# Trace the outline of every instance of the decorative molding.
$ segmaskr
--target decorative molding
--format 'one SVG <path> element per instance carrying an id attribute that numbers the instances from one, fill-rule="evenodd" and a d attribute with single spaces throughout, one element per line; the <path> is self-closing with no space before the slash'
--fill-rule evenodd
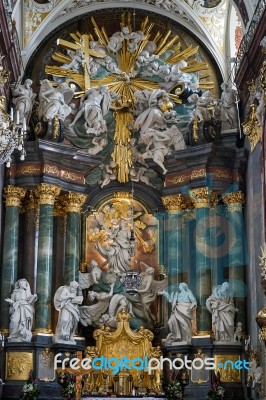
<path id="1" fill-rule="evenodd" d="M 31 352 L 7 352 L 6 355 L 6 380 L 25 381 L 27 381 L 30 372 L 33 368 L 33 353 Z"/>
<path id="2" fill-rule="evenodd" d="M 25 189 L 9 185 L 8 186 L 4 188 L 4 194 L 6 207 L 20 207 L 21 203 L 21 200 L 25 197 L 26 193 L 26 191 Z"/>
<path id="3" fill-rule="evenodd" d="M 46 184 L 47 183 L 41 183 L 41 185 L 36 189 L 36 193 L 40 205 L 54 205 L 55 199 L 59 194 L 61 189 L 58 186 Z"/>
<path id="4" fill-rule="evenodd" d="M 255 104 L 251 104 L 249 114 L 247 120 L 243 123 L 242 124 L 244 134 L 247 138 L 250 143 L 251 153 L 254 150 L 258 142 L 262 140 L 262 127 L 260 127 L 257 117 L 257 113 L 256 110 L 258 106 Z"/>
<path id="5" fill-rule="evenodd" d="M 192 208 L 193 205 L 192 204 L 189 200 L 188 198 L 181 194 L 176 194 L 178 195 L 163 196 L 162 199 L 163 203 L 167 210 L 168 211 L 180 211 Z"/>
<path id="6" fill-rule="evenodd" d="M 65 210 L 67 213 L 70 212 L 74 212 L 79 213 L 81 212 L 81 208 L 85 202 L 87 197 L 86 195 L 70 192 L 64 195 L 60 198 L 63 204 L 64 204 Z"/>

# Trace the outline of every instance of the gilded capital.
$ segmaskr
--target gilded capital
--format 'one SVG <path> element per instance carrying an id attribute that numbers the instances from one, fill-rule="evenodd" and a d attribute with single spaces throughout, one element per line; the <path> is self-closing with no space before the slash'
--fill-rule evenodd
<path id="1" fill-rule="evenodd" d="M 53 212 L 55 217 L 65 217 L 66 215 L 66 211 L 65 202 L 63 200 L 63 196 L 59 196 L 55 201 L 54 203 L 54 207 Z"/>
<path id="2" fill-rule="evenodd" d="M 82 194 L 70 192 L 66 194 L 61 196 L 62 200 L 63 204 L 64 202 L 66 212 L 75 212 L 80 213 L 81 209 L 81 208 L 86 200 L 86 198 L 87 196 Z"/>
<path id="3" fill-rule="evenodd" d="M 28 190 L 24 199 L 24 206 L 25 210 L 38 209 L 39 205 L 35 190 Z"/>
<path id="4" fill-rule="evenodd" d="M 36 189 L 36 193 L 40 205 L 54 205 L 55 199 L 59 194 L 61 189 L 57 186 L 44 183 L 40 183 L 42 184 Z"/>
<path id="5" fill-rule="evenodd" d="M 168 211 L 181 211 L 183 210 L 192 208 L 192 204 L 189 201 L 185 196 L 181 194 L 176 194 L 178 195 L 174 195 L 166 196 L 162 197 L 162 199 L 163 203 L 167 210 Z"/>
<path id="6" fill-rule="evenodd" d="M 212 204 L 213 195 L 211 190 L 209 188 L 205 187 L 201 188 L 194 189 L 189 191 L 189 195 L 193 204 L 194 204 L 195 208 L 209 208 Z"/>
<path id="7" fill-rule="evenodd" d="M 223 202 L 227 205 L 227 209 L 229 212 L 242 211 L 243 204 L 245 203 L 245 198 L 244 194 L 240 191 L 236 192 L 235 192 L 227 194 L 222 196 L 223 198 Z"/>
<path id="8" fill-rule="evenodd" d="M 21 200 L 25 197 L 26 191 L 25 189 L 9 185 L 8 186 L 4 188 L 4 194 L 6 207 L 20 207 L 21 203 Z"/>

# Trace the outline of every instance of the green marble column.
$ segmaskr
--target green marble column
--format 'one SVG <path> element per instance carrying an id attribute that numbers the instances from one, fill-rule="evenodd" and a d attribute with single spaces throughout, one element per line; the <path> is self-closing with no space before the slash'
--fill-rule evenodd
<path id="1" fill-rule="evenodd" d="M 246 253 L 246 245 L 243 212 L 244 195 L 241 191 L 223 195 L 223 200 L 227 207 L 228 223 L 228 237 L 229 247 L 228 252 L 229 282 L 235 301 L 235 305 L 239 310 L 236 317 L 236 321 L 242 322 L 243 326 L 243 332 L 245 329 L 246 317 L 245 302 L 246 294 L 245 275 Z"/>
<path id="2" fill-rule="evenodd" d="M 81 208 L 84 203 L 86 199 L 86 195 L 75 193 L 70 192 L 62 197 L 62 200 L 64 204 L 67 217 L 66 222 L 66 234 L 65 257 L 64 284 L 68 284 L 72 281 L 78 281 L 78 276 L 80 260 L 80 216 Z"/>
<path id="3" fill-rule="evenodd" d="M 9 322 L 10 318 L 9 313 L 9 306 L 5 299 L 5 298 L 10 297 L 17 277 L 18 251 L 19 220 L 19 210 L 21 202 L 26 193 L 25 189 L 20 188 L 8 185 L 4 190 L 5 203 L 6 207 L 5 214 L 4 235 L 3 242 L 3 257 L 2 270 L 1 293 L 1 331 L 6 334 L 8 333 Z"/>
<path id="4" fill-rule="evenodd" d="M 23 255 L 23 277 L 29 282 L 31 289 L 31 293 L 36 293 L 37 262 L 38 247 L 39 225 L 39 205 L 34 190 L 29 190 L 24 200 L 25 217 L 25 221 Z"/>
<path id="5" fill-rule="evenodd" d="M 53 210 L 55 199 L 60 194 L 60 187 L 42 183 L 36 190 L 36 194 L 39 199 L 40 209 L 40 222 L 38 248 L 37 273 L 37 285 L 36 289 L 38 297 L 35 310 L 36 317 L 35 328 L 35 332 L 40 333 L 51 333 L 51 314 L 52 292 L 51 294 L 53 272 L 52 268 L 53 258 Z"/>
<path id="6" fill-rule="evenodd" d="M 183 275 L 184 271 L 183 266 L 182 243 L 183 212 L 183 211 L 186 206 L 186 201 L 183 195 L 179 194 L 178 195 L 166 196 L 163 198 L 163 202 L 168 212 L 166 241 L 165 245 L 167 249 L 167 263 L 168 285 L 168 291 L 171 292 L 176 291 L 179 283 L 183 281 Z"/>
<path id="7" fill-rule="evenodd" d="M 209 242 L 210 238 L 209 231 L 209 212 L 211 201 L 211 191 L 207 188 L 200 188 L 189 191 L 189 193 L 192 201 L 195 207 L 196 219 L 195 235 L 196 253 L 196 297 L 198 305 L 197 310 L 197 330 L 199 335 L 211 334 L 211 314 L 206 307 L 206 300 L 210 295 L 212 290 L 211 277 L 211 267 L 209 255 Z"/>
<path id="8" fill-rule="evenodd" d="M 226 255 L 228 250 L 227 247 L 228 233 L 227 218 L 225 209 L 225 205 L 216 205 L 210 209 L 209 225 L 210 239 L 210 243 L 209 252 L 211 260 L 212 280 L 212 287 L 219 285 L 223 283 L 225 279 L 224 274 L 224 265 L 226 259 L 227 259 Z"/>

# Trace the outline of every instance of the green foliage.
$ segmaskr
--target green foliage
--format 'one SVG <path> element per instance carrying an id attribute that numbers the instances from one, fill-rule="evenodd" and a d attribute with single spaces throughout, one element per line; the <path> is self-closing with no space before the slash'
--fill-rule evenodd
<path id="1" fill-rule="evenodd" d="M 40 392 L 37 386 L 36 380 L 34 379 L 32 370 L 31 372 L 30 370 L 29 376 L 27 382 L 24 383 L 22 390 L 22 392 L 19 398 L 21 400 L 34 400 L 38 399 Z"/>

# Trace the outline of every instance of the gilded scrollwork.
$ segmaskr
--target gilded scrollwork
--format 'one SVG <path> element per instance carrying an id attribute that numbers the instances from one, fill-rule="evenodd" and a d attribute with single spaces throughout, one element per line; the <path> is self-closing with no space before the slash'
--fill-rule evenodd
<path id="1" fill-rule="evenodd" d="M 252 153 L 255 148 L 258 142 L 261 141 L 262 137 L 262 128 L 259 124 L 259 122 L 257 116 L 257 107 L 259 107 L 255 104 L 251 104 L 249 114 L 247 119 L 242 125 L 244 134 L 247 138 L 250 143 L 251 151 Z"/>

